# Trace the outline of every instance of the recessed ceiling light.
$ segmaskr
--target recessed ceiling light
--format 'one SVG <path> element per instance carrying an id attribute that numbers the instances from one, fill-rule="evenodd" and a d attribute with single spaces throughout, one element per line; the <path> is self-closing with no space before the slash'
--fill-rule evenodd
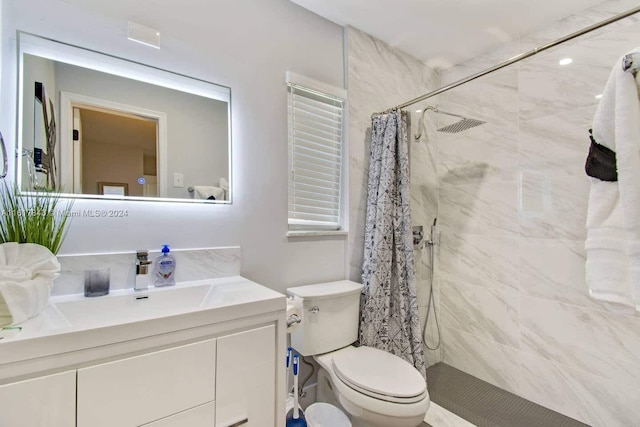
<path id="1" fill-rule="evenodd" d="M 420 113 L 423 111 L 419 109 L 420 110 L 415 110 L 416 113 Z"/>
<path id="2" fill-rule="evenodd" d="M 559 65 L 568 65 L 572 63 L 573 61 L 573 59 L 571 58 L 564 58 L 559 61 Z"/>
<path id="3" fill-rule="evenodd" d="M 603 95 L 601 94 L 599 94 L 594 97 L 597 99 L 601 99 Z"/>

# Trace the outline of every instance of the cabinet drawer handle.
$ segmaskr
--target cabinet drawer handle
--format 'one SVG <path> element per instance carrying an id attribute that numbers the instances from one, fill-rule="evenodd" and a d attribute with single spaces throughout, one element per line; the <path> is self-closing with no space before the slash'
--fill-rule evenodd
<path id="1" fill-rule="evenodd" d="M 233 423 L 228 425 L 227 427 L 237 427 L 245 424 L 249 422 L 248 418 L 245 417 L 245 418 Z"/>

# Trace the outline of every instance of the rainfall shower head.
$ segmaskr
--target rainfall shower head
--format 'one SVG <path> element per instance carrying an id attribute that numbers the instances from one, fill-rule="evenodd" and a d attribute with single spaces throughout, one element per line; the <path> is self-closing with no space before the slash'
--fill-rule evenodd
<path id="1" fill-rule="evenodd" d="M 420 128 L 424 130 L 424 116 L 427 111 L 432 111 L 439 114 L 443 114 L 459 118 L 460 120 L 454 123 L 437 129 L 438 132 L 453 133 L 458 133 L 486 123 L 485 121 L 469 118 L 456 114 L 445 112 L 436 107 L 427 106 L 422 112 L 421 124 Z M 423 132 L 421 131 L 415 135 L 415 141 L 419 140 L 422 136 Z"/>
<path id="2" fill-rule="evenodd" d="M 469 118 L 463 118 L 463 119 L 450 125 L 437 129 L 438 132 L 452 133 L 456 133 L 461 132 L 474 127 L 475 127 L 483 124 L 487 122 Z"/>

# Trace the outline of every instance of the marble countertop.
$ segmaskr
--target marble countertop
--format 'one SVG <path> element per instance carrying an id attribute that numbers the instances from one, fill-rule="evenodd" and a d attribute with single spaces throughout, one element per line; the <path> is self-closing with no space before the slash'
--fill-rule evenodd
<path id="1" fill-rule="evenodd" d="M 240 276 L 181 283 L 175 286 L 138 291 L 127 289 L 113 291 L 107 296 L 87 298 L 82 295 L 71 295 L 52 297 L 47 307 L 40 315 L 21 324 L 21 330 L 4 330 L 0 342 L 0 380 L 29 372 L 26 368 L 15 370 L 16 366 L 34 366 L 49 367 L 41 360 L 55 356 L 60 359 L 69 359 L 54 365 L 61 366 L 68 362 L 80 362 L 91 357 L 74 357 L 80 354 L 114 344 L 125 348 L 127 342 L 174 334 L 181 331 L 191 331 L 185 338 L 198 335 L 194 331 L 212 325 L 282 311 L 282 321 L 286 307 L 286 296 Z M 163 339 L 156 339 L 151 345 L 163 344 Z"/>

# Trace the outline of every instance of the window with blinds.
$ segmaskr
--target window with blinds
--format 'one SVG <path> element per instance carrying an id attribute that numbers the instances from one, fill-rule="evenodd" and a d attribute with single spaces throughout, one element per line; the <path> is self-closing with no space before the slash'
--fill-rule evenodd
<path id="1" fill-rule="evenodd" d="M 291 83 L 289 83 L 289 138 L 288 220 L 290 229 L 329 230 L 336 230 L 341 228 L 341 194 L 343 155 L 344 99 Z"/>

